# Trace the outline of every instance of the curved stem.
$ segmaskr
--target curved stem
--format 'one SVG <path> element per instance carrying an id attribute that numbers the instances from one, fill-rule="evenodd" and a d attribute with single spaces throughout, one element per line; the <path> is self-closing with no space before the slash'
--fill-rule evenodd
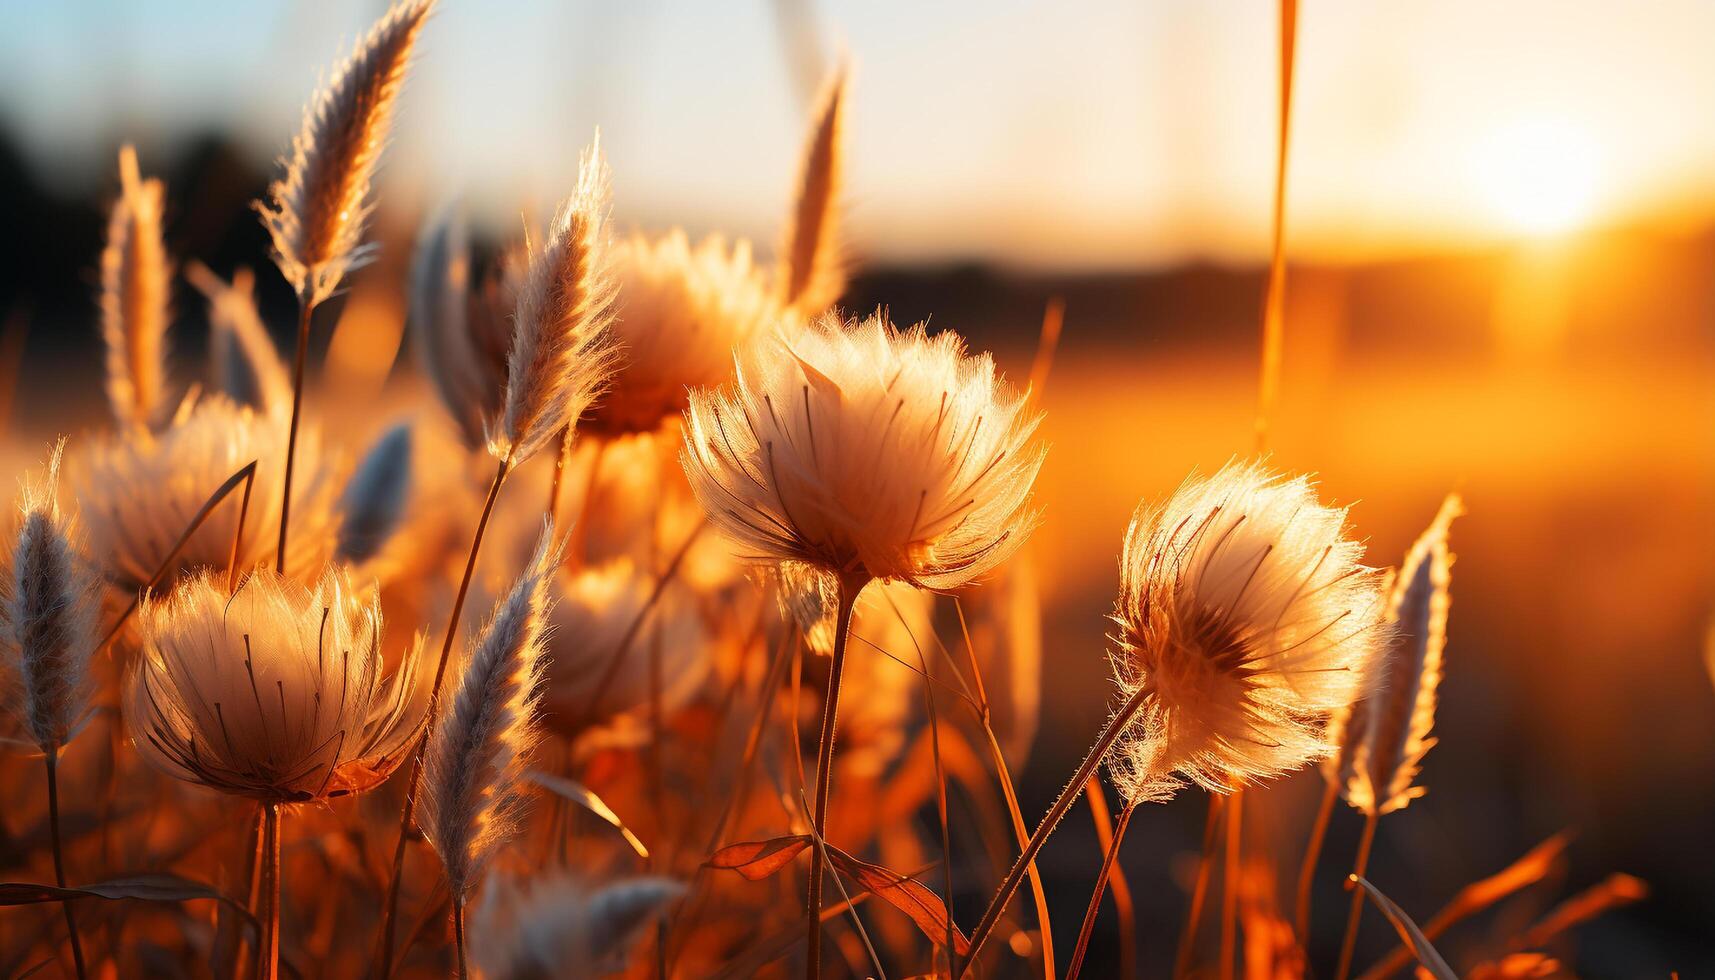
<path id="1" fill-rule="evenodd" d="M 825 839 L 826 815 L 831 786 L 831 765 L 840 690 L 853 611 L 857 597 L 866 583 L 843 580 L 838 585 L 836 624 L 831 665 L 820 731 L 812 821 L 814 833 L 818 840 Z M 824 864 L 819 852 L 811 862 L 807 907 L 808 915 L 808 954 L 806 972 L 807 980 L 816 980 L 820 976 L 822 891 Z"/>
<path id="2" fill-rule="evenodd" d="M 971 937 L 968 956 L 955 975 L 961 977 L 967 973 L 1022 882 L 1028 867 L 1071 806 L 1087 782 L 1105 759 L 1109 750 L 1137 712 L 1144 706 L 1153 689 L 1141 688 L 1128 699 L 1098 736 L 1078 771 L 1062 790 L 1010 870 L 999 891 L 988 907 Z"/>
<path id="3" fill-rule="evenodd" d="M 1205 898 L 1213 864 L 1213 847 L 1223 809 L 1224 797 L 1211 793 L 1198 872 L 1184 929 L 1181 936 L 1173 974 L 1174 978 L 1183 977 L 1189 972 Z"/>
<path id="4" fill-rule="evenodd" d="M 1349 881 L 1347 886 L 1353 894 L 1335 980 L 1346 980 L 1350 971 L 1365 895 L 1364 891 Z M 1352 874 L 1357 877 L 1363 877 L 1366 873 L 1379 817 L 1379 813 L 1371 812 L 1366 814 L 1366 820 Z"/>
<path id="5" fill-rule="evenodd" d="M 1122 811 L 1115 827 L 1084 918 L 1071 963 L 1065 980 L 1075 980 L 1080 972 L 1110 875 L 1116 864 L 1118 854 L 1136 805 L 1128 802 Z"/>
<path id="6" fill-rule="evenodd" d="M 258 948 L 257 980 L 276 980 L 279 960 L 280 884 L 280 816 L 278 803 L 269 802 L 263 805 L 263 840 L 261 936 Z"/>
<path id="7" fill-rule="evenodd" d="M 1128 879 L 1122 865 L 1116 861 L 1112 868 L 1109 880 L 1116 912 L 1119 918 L 1120 974 L 1126 977 L 1139 976 L 1136 930 L 1135 907 Z M 1114 844 L 1115 830 L 1099 776 L 1094 776 L 1086 783 L 1085 794 L 1090 807 L 1099 846 L 1105 851 Z"/>
<path id="8" fill-rule="evenodd" d="M 1242 787 L 1234 787 L 1229 800 L 1226 833 L 1226 845 L 1223 869 L 1223 889 L 1219 975 L 1222 980 L 1233 980 L 1237 948 L 1237 911 L 1241 872 L 1242 848 L 1242 827 L 1244 792 Z"/>
<path id="9" fill-rule="evenodd" d="M 49 817 L 52 852 L 57 885 L 62 888 L 66 887 L 58 801 L 57 773 L 59 752 L 59 746 L 53 745 L 44 755 L 47 777 Z M 77 977 L 81 980 L 86 976 L 86 966 L 80 941 L 74 908 L 72 900 L 64 900 L 61 904 L 68 929 Z"/>
<path id="10" fill-rule="evenodd" d="M 1326 786 L 1312 830 L 1298 880 L 1295 914 L 1295 929 L 1301 948 L 1308 950 L 1310 941 L 1309 932 L 1312 883 L 1334 807 L 1339 795 L 1339 785 L 1329 780 Z"/>
<path id="11" fill-rule="evenodd" d="M 299 428 L 311 320 L 314 304 L 300 297 L 300 311 L 294 365 L 294 385 L 282 490 L 281 516 L 275 564 L 277 573 L 284 574 L 286 562 L 289 518 L 297 436 Z"/>
<path id="12" fill-rule="evenodd" d="M 423 753 L 434 724 L 442 694 L 443 682 L 462 611 L 474 573 L 485 531 L 493 511 L 496 499 L 513 461 L 509 454 L 499 464 L 486 496 L 485 503 L 476 528 L 444 638 L 429 698 L 423 732 L 412 752 L 412 763 L 390 881 L 385 902 L 381 927 L 382 956 L 379 976 L 384 980 L 391 975 L 394 949 L 393 938 L 405 852 L 414 811 L 415 798 L 421 775 Z"/>

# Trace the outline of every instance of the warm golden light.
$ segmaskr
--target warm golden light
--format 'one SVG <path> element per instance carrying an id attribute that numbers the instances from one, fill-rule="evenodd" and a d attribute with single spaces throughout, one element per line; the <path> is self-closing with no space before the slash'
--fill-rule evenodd
<path id="1" fill-rule="evenodd" d="M 1508 231 L 1533 236 L 1548 236 L 1568 232 L 1592 219 L 1598 179 L 1594 141 L 1586 130 L 1566 120 L 1541 118 L 1515 121 L 1497 129 L 1474 147 L 1473 160 L 1480 189 L 1489 207 Z"/>

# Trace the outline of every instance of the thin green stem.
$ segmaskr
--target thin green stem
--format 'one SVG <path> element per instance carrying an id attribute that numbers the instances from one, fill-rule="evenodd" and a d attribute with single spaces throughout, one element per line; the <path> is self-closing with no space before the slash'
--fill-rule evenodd
<path id="1" fill-rule="evenodd" d="M 968 972 L 1024 879 L 1027 869 L 1081 792 L 1089 779 L 1097 770 L 1120 735 L 1153 693 L 1153 688 L 1143 687 L 1133 694 L 1114 715 L 1099 735 L 1077 772 L 1061 792 L 1013 865 L 996 896 L 991 902 L 971 937 L 968 957 L 955 973 L 960 978 Z"/>
<path id="2" fill-rule="evenodd" d="M 47 774 L 49 817 L 52 852 L 57 885 L 64 889 L 67 884 L 64 866 L 58 799 L 57 771 L 58 767 L 59 745 L 52 745 L 44 755 Z M 68 929 L 77 977 L 82 980 L 86 977 L 86 966 L 79 936 L 74 907 L 72 900 L 65 900 L 61 904 Z"/>
<path id="3" fill-rule="evenodd" d="M 831 665 L 820 732 L 812 822 L 814 835 L 820 841 L 825 835 L 827 810 L 831 786 L 831 767 L 840 690 L 852 617 L 856 601 L 866 582 L 842 579 L 838 586 L 836 621 Z M 819 853 L 811 863 L 808 894 L 808 953 L 806 971 L 807 980 L 816 980 L 820 977 L 822 891 L 824 863 Z"/>
<path id="4" fill-rule="evenodd" d="M 289 519 L 297 438 L 300 421 L 311 320 L 315 304 L 300 296 L 300 311 L 294 365 L 294 385 L 282 490 L 281 516 L 275 563 L 277 573 L 285 574 Z"/>

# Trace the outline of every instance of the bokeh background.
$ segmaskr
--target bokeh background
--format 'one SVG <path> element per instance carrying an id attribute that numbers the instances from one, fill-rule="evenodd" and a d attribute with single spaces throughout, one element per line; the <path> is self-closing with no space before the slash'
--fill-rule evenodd
<path id="1" fill-rule="evenodd" d="M 1702 655 L 1715 601 L 1715 245 L 1715 4 L 1690 0 L 1651 3 L 1307 0 L 1301 9 L 1289 200 L 1287 338 L 1273 456 L 1282 468 L 1317 472 L 1327 496 L 1347 503 L 1378 564 L 1395 563 L 1450 489 L 1462 492 L 1448 660 L 1427 798 L 1383 822 L 1371 877 L 1420 917 L 1557 830 L 1577 832 L 1565 893 L 1621 870 L 1650 882 L 1651 898 L 1580 930 L 1575 963 L 1588 976 L 1704 975 L 1715 969 L 1708 933 L 1715 904 L 1715 699 Z M 1103 652 L 1121 534 L 1133 506 L 1251 449 L 1275 137 L 1276 5 L 1262 0 L 1092 1 L 1074 5 L 745 0 L 720 4 L 447 0 L 425 35 L 381 184 L 380 255 L 331 313 L 322 389 L 337 393 L 355 446 L 388 419 L 371 409 L 417 384 L 402 334 L 402 272 L 423 215 L 457 199 L 494 241 L 556 198 L 596 126 L 612 161 L 619 224 L 746 236 L 770 253 L 787 210 L 804 120 L 819 77 L 839 58 L 850 62 L 848 233 L 859 271 L 844 306 L 959 330 L 1024 378 L 1047 303 L 1064 301 L 1064 334 L 1044 396 L 1049 454 L 1035 545 L 1046 605 L 1042 728 L 1021 780 L 1026 814 L 1044 808 L 1099 726 L 1108 689 Z M 224 273 L 256 267 L 264 309 L 283 337 L 291 306 L 251 211 L 314 83 L 384 5 L 340 0 L 19 3 L 0 3 L 0 469 L 18 473 L 52 435 L 101 422 L 94 270 L 120 142 L 136 142 L 144 169 L 168 181 L 168 247 Z M 1151 975 L 1166 971 L 1204 814 L 1190 794 L 1139 815 L 1126 851 Z M 1044 857 L 1062 947 L 1069 948 L 1099 855 L 1086 820 L 1072 819 Z M 1321 784 L 1306 773 L 1254 798 L 1251 845 L 1295 865 Z M 202 302 L 181 282 L 173 344 L 188 365 L 204 341 Z M 1315 947 L 1323 958 L 1338 941 L 1337 893 L 1326 883 Z M 1337 815 L 1328 860 L 1348 861 L 1359 822 Z M 1112 955 L 1112 918 L 1104 914 L 1092 965 Z M 961 918 L 974 918 L 987 896 L 959 895 Z M 1449 936 L 1451 948 L 1485 938 L 1480 924 Z"/>

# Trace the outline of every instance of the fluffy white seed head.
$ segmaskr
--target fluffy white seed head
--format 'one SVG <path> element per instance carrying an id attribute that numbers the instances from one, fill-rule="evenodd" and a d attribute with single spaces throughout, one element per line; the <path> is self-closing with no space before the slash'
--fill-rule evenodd
<path id="1" fill-rule="evenodd" d="M 162 236 L 164 189 L 159 179 L 142 180 L 135 152 L 128 144 L 120 153 L 121 193 L 111 208 L 101 266 L 101 321 L 105 348 L 106 388 L 113 411 L 121 425 L 149 426 L 160 420 L 165 404 L 165 341 L 169 318 L 171 271 Z"/>
<path id="2" fill-rule="evenodd" d="M 241 571 L 272 560 L 278 525 L 287 419 L 285 413 L 265 413 L 242 407 L 221 396 L 207 396 L 185 404 L 174 421 L 159 432 L 96 440 L 74 462 L 74 481 L 94 555 L 103 563 L 108 581 L 122 594 L 134 595 L 159 568 L 174 543 L 215 490 L 251 460 L 258 464 L 244 524 L 238 564 Z M 291 535 L 286 571 L 304 583 L 313 581 L 332 553 L 336 523 L 337 474 L 314 426 L 304 425 L 299 432 L 299 465 L 294 473 L 293 526 L 304 532 Z M 243 491 L 241 486 L 212 512 L 173 562 L 167 580 L 188 569 L 226 568 L 239 519 Z"/>
<path id="3" fill-rule="evenodd" d="M 525 799 L 517 784 L 540 731 L 536 716 L 542 690 L 549 586 L 560 557 L 550 522 L 543 530 L 534 556 L 509 593 L 502 598 L 466 658 L 456 690 L 434 726 L 425 752 L 419 825 L 443 861 L 455 901 L 467 900 L 493 855 L 516 833 Z"/>
<path id="4" fill-rule="evenodd" d="M 574 423 L 604 390 L 612 372 L 614 355 L 608 329 L 612 316 L 614 288 L 607 266 L 606 223 L 608 175 L 597 140 L 582 159 L 576 191 L 559 209 L 542 247 L 531 251 L 527 271 L 519 287 L 507 365 L 507 382 L 501 417 L 489 432 L 489 450 L 494 456 L 521 462 L 557 436 L 563 427 Z"/>
<path id="5" fill-rule="evenodd" d="M 16 709 L 23 734 L 46 753 L 71 740 L 88 711 L 88 666 L 97 646 L 101 588 L 99 579 L 80 551 L 80 535 L 73 518 L 62 510 L 58 497 L 58 481 L 64 441 L 54 447 L 42 479 L 24 483 L 19 494 L 16 532 L 9 544 L 0 581 L 0 640 L 10 676 L 7 703 Z"/>
<path id="6" fill-rule="evenodd" d="M 381 613 L 376 599 L 360 595 L 337 567 L 330 567 L 308 588 L 263 566 L 244 577 L 235 594 L 227 594 L 224 575 L 207 571 L 182 581 L 165 599 L 149 599 L 139 608 L 143 649 L 125 679 L 124 704 L 127 729 L 138 752 L 161 772 L 220 791 L 271 802 L 302 802 L 362 792 L 382 783 L 405 759 L 421 725 L 427 695 L 418 683 L 421 635 L 408 646 L 396 671 L 384 676 Z"/>
<path id="7" fill-rule="evenodd" d="M 1411 548 L 1389 594 L 1387 617 L 1393 632 L 1369 673 L 1364 696 L 1347 715 L 1343 736 L 1347 748 L 1344 790 L 1348 803 L 1367 814 L 1385 814 L 1403 808 L 1426 791 L 1415 784 L 1422 760 L 1436 740 L 1431 735 L 1443 665 L 1452 559 L 1447 542 L 1451 522 L 1464 512 L 1457 494 L 1448 496 L 1433 522 Z"/>
<path id="8" fill-rule="evenodd" d="M 315 305 L 330 296 L 347 271 L 368 258 L 360 244 L 370 208 L 371 185 L 385 146 L 416 38 L 436 0 L 401 0 L 382 17 L 308 105 L 280 178 L 269 187 L 269 201 L 256 206 L 271 237 L 278 267 L 306 304 Z"/>
<path id="9" fill-rule="evenodd" d="M 1352 701 L 1361 671 L 1387 636 L 1380 574 L 1362 565 L 1362 545 L 1346 537 L 1346 510 L 1322 505 L 1307 477 L 1284 478 L 1258 465 L 1233 463 L 1210 478 L 1190 480 L 1162 507 L 1140 507 L 1127 532 L 1114 620 L 1118 628 L 1113 665 L 1122 696 L 1148 695 L 1109 762 L 1122 792 L 1132 801 L 1165 799 L 1187 780 L 1215 793 L 1282 774 L 1326 756 L 1331 750 L 1323 728 L 1327 715 Z"/>
<path id="10" fill-rule="evenodd" d="M 757 562 L 808 566 L 848 580 L 895 579 L 934 589 L 954 589 L 992 568 L 1021 546 L 1031 527 L 1030 490 L 1044 453 L 1029 442 L 1040 417 L 1029 414 L 1022 399 L 997 377 L 990 355 L 969 356 L 959 336 L 946 331 L 931 338 L 920 325 L 902 333 L 879 315 L 851 325 L 827 315 L 789 339 L 774 338 L 744 355 L 732 386 L 691 395 L 682 461 L 693 488 L 713 523 L 735 542 L 743 556 Z"/>
<path id="11" fill-rule="evenodd" d="M 753 261 L 748 243 L 740 242 L 729 248 L 720 238 L 709 238 L 693 248 L 684 233 L 676 229 L 658 240 L 635 236 L 614 247 L 613 273 L 619 287 L 612 333 L 617 347 L 617 368 L 609 388 L 592 407 L 581 426 L 597 433 L 611 435 L 652 431 L 684 412 L 690 388 L 716 386 L 731 378 L 734 351 L 776 323 L 781 313 L 769 288 Z"/>

